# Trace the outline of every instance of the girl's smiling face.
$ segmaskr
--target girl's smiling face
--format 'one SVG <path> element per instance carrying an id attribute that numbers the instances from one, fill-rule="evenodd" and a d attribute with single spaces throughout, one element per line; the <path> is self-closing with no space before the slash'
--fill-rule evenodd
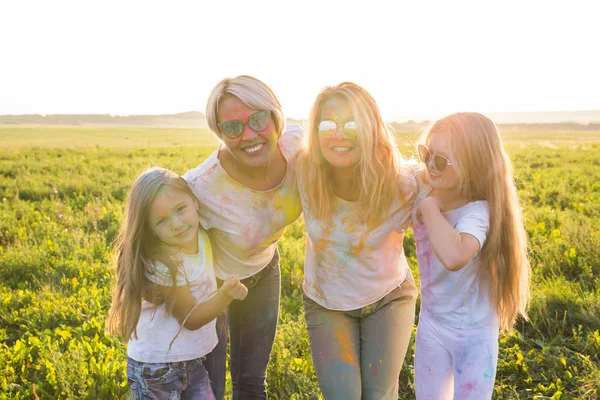
<path id="1" fill-rule="evenodd" d="M 449 135 L 446 134 L 434 133 L 429 138 L 426 144 L 430 151 L 432 157 L 437 154 L 444 156 L 449 160 L 451 165 L 448 165 L 445 170 L 441 172 L 434 168 L 432 159 L 427 165 L 428 176 L 431 186 L 435 189 L 458 189 L 458 177 L 455 168 L 456 162 L 453 157 Z"/>
<path id="2" fill-rule="evenodd" d="M 176 188 L 166 186 L 161 188 L 155 197 L 150 208 L 148 216 L 148 225 L 153 232 L 162 242 L 179 250 L 186 254 L 196 254 L 198 251 L 197 243 L 198 239 L 198 228 L 200 222 L 195 200 L 188 194 Z"/>

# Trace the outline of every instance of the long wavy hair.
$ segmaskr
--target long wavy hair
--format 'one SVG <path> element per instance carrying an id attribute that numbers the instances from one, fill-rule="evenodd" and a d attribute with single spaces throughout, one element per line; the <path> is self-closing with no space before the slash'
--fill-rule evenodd
<path id="1" fill-rule="evenodd" d="M 400 171 L 401 163 L 401 155 L 398 149 L 392 132 L 383 121 L 376 101 L 363 87 L 351 82 L 343 82 L 336 86 L 325 87 L 319 94 L 310 111 L 308 146 L 299 157 L 300 172 L 307 183 L 305 191 L 310 207 L 317 219 L 329 218 L 333 212 L 334 191 L 331 167 L 323 155 L 319 143 L 319 126 L 324 103 L 331 99 L 338 98 L 348 103 L 357 126 L 356 140 L 361 153 L 360 160 L 356 166 L 356 181 L 360 188 L 358 201 L 364 213 L 364 220 L 377 224 L 385 217 L 393 202 L 398 201 L 399 195 L 405 197 L 403 181 Z"/>
<path id="2" fill-rule="evenodd" d="M 137 177 L 129 193 L 124 218 L 114 245 L 116 264 L 116 287 L 107 321 L 107 331 L 112 334 L 117 334 L 127 340 L 133 336 L 137 338 L 136 326 L 140 316 L 143 299 L 166 299 L 173 293 L 172 289 L 156 294 L 156 286 L 151 284 L 144 275 L 146 271 L 152 272 L 156 261 L 161 262 L 168 267 L 175 287 L 177 272 L 182 262 L 179 252 L 165 244 L 156 235 L 148 225 L 148 217 L 151 206 L 157 194 L 161 188 L 168 186 L 181 191 L 196 199 L 188 184 L 181 176 L 167 169 L 155 167 L 146 170 Z"/>
<path id="3" fill-rule="evenodd" d="M 528 248 L 521 210 L 514 181 L 512 164 L 504 148 L 497 126 L 487 117 L 478 113 L 465 112 L 450 115 L 435 122 L 423 136 L 420 141 L 425 144 L 433 134 L 448 135 L 455 163 L 454 167 L 458 178 L 458 195 L 471 201 L 484 200 L 488 201 L 490 212 L 490 225 L 486 240 L 480 252 L 480 277 L 489 283 L 489 297 L 498 314 L 501 329 L 511 331 L 519 313 L 526 319 L 529 296 L 529 286 L 530 266 L 527 252 Z"/>

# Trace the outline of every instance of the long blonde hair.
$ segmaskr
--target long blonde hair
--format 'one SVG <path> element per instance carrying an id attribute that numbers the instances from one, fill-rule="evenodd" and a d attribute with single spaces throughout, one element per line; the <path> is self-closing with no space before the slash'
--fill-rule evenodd
<path id="1" fill-rule="evenodd" d="M 308 183 L 305 189 L 310 208 L 318 220 L 332 216 L 334 195 L 333 180 L 329 164 L 322 155 L 319 140 L 319 126 L 324 103 L 330 99 L 337 98 L 344 100 L 348 103 L 357 126 L 357 140 L 361 154 L 360 160 L 356 167 L 356 175 L 360 190 L 358 201 L 364 211 L 363 219 L 374 223 L 381 222 L 394 201 L 398 201 L 398 195 L 405 196 L 402 176 L 400 174 L 401 156 L 392 133 L 383 121 L 376 101 L 365 89 L 352 82 L 343 82 L 336 86 L 326 87 L 320 92 L 310 112 L 308 146 L 299 157 L 300 172 Z"/>
<path id="2" fill-rule="evenodd" d="M 527 254 L 527 240 L 513 175 L 512 164 L 504 148 L 497 126 L 487 117 L 478 113 L 456 113 L 436 121 L 424 135 L 421 141 L 426 142 L 434 134 L 449 135 L 454 162 L 454 166 L 458 179 L 458 196 L 469 201 L 484 200 L 488 201 L 490 212 L 490 225 L 486 240 L 480 252 L 481 267 L 480 272 L 483 281 L 489 283 L 489 292 L 490 300 L 498 315 L 501 329 L 511 331 L 519 313 L 526 319 L 529 296 L 529 281 L 530 269 Z"/>
<path id="3" fill-rule="evenodd" d="M 161 188 L 168 186 L 186 193 L 195 199 L 194 195 L 187 183 L 181 176 L 167 169 L 154 167 L 146 170 L 138 176 L 129 192 L 123 223 L 114 244 L 114 248 L 116 255 L 116 267 L 117 283 L 107 321 L 107 331 L 112 334 L 118 334 L 126 340 L 130 339 L 132 334 L 137 338 L 136 326 L 140 315 L 143 297 L 152 299 L 156 293 L 151 292 L 155 285 L 150 285 L 145 275 L 145 271 L 153 271 L 154 262 L 158 261 L 164 264 L 169 268 L 174 288 L 178 268 L 181 264 L 181 259 L 175 250 L 165 245 L 148 226 L 148 214 L 155 197 Z M 165 297 L 169 296 L 168 290 Z"/>

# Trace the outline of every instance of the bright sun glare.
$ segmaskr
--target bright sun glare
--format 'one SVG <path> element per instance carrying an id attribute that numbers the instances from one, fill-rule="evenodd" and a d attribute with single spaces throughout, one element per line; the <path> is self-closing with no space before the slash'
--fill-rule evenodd
<path id="1" fill-rule="evenodd" d="M 288 117 L 304 119 L 321 87 L 350 79 L 368 89 L 378 101 L 385 119 L 402 119 L 444 114 L 452 111 L 475 110 L 484 112 L 576 110 L 600 109 L 600 62 L 594 54 L 600 29 L 596 19 L 599 9 L 595 2 L 575 2 L 559 7 L 542 1 L 452 2 L 405 2 L 311 1 L 284 2 L 258 1 L 152 3 L 139 1 L 94 3 L 73 1 L 2 2 L 0 14 L 7 17 L 0 26 L 4 59 L 0 68 L 0 114 L 55 113 L 159 114 L 203 110 L 210 90 L 223 77 L 249 73 L 265 81 L 278 93 Z"/>

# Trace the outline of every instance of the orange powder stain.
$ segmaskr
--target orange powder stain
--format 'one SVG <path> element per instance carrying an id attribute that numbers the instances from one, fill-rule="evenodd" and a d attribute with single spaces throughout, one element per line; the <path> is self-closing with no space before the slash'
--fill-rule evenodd
<path id="1" fill-rule="evenodd" d="M 343 330 L 337 330 L 337 338 L 339 343 L 340 349 L 340 359 L 346 363 L 352 365 L 358 365 L 357 361 L 352 350 L 352 340 L 349 333 Z"/>
<path id="2" fill-rule="evenodd" d="M 356 256 L 361 254 L 363 251 L 365 247 L 365 245 L 364 240 L 361 240 L 356 247 L 355 246 L 352 252 L 352 255 Z"/>
<path id="3" fill-rule="evenodd" d="M 328 237 L 328 236 L 335 231 L 336 227 L 336 225 L 332 222 L 327 225 L 323 227 L 322 236 L 324 238 Z"/>
<path id="4" fill-rule="evenodd" d="M 336 229 L 336 225 L 334 223 L 330 223 L 323 227 L 321 238 L 314 243 L 317 255 L 325 253 L 328 247 L 331 242 L 328 238 Z"/>
<path id="5" fill-rule="evenodd" d="M 327 249 L 330 242 L 331 244 L 331 241 L 330 240 L 322 239 L 315 242 L 314 246 L 315 248 L 315 252 L 317 253 L 317 257 L 319 255 L 322 255 Z"/>

